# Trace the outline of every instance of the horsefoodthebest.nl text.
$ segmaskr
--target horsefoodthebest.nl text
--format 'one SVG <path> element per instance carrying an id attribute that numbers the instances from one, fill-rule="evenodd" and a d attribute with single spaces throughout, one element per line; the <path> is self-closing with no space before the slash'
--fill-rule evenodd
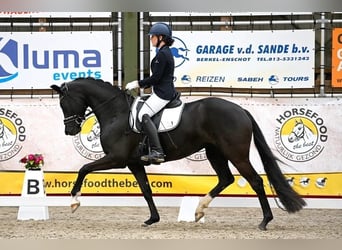
<path id="1" fill-rule="evenodd" d="M 87 188 L 91 188 L 95 187 L 100 188 L 139 188 L 137 181 L 132 181 L 126 178 L 123 180 L 117 180 L 113 178 L 106 178 L 102 180 L 95 180 L 97 181 L 91 180 L 86 178 L 83 183 L 83 187 Z M 75 182 L 73 181 L 61 181 L 56 179 L 53 181 L 46 181 L 45 184 L 45 188 L 72 188 Z M 151 181 L 150 184 L 152 188 L 173 188 L 173 183 L 170 181 Z"/>

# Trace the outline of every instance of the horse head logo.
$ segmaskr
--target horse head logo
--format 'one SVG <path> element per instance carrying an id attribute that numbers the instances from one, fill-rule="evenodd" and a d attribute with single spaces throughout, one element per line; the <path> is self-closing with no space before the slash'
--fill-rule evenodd
<path id="1" fill-rule="evenodd" d="M 297 142 L 301 140 L 304 140 L 304 142 L 310 142 L 316 139 L 313 132 L 309 127 L 305 125 L 303 121 L 300 118 L 299 122 L 298 120 L 295 120 L 295 124 L 288 138 L 288 140 L 290 143 Z"/>
<path id="2" fill-rule="evenodd" d="M 0 119 L 0 152 L 2 152 L 6 151 L 10 148 L 12 147 L 15 142 L 16 135 L 12 132 L 10 128 L 6 126 L 5 122 Z"/>

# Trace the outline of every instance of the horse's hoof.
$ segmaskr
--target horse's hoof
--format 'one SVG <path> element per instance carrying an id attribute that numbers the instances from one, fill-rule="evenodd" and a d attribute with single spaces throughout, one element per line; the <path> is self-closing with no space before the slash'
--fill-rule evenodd
<path id="1" fill-rule="evenodd" d="M 204 218 L 204 212 L 198 212 L 196 213 L 195 214 L 195 222 L 198 222 L 203 216 Z"/>
<path id="2" fill-rule="evenodd" d="M 262 222 L 261 224 L 259 224 L 258 228 L 263 231 L 266 231 L 267 230 L 266 225 L 265 226 Z"/>
<path id="3" fill-rule="evenodd" d="M 151 218 L 145 221 L 142 225 L 143 227 L 147 227 L 151 225 L 160 221 L 160 218 L 158 217 L 156 218 Z"/>
<path id="4" fill-rule="evenodd" d="M 80 206 L 80 201 L 79 203 L 75 203 L 71 204 L 71 212 L 74 213 Z"/>
<path id="5" fill-rule="evenodd" d="M 269 215 L 271 216 L 265 216 L 261 223 L 259 224 L 258 228 L 263 231 L 265 231 L 268 229 L 266 228 L 269 222 L 273 219 L 273 215 Z"/>

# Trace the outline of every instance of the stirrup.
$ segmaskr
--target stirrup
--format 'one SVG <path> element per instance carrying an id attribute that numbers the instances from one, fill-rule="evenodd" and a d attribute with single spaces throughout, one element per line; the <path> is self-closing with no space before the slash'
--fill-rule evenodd
<path id="1" fill-rule="evenodd" d="M 141 160 L 146 162 L 157 163 L 161 163 L 165 161 L 164 157 L 160 156 L 162 157 L 158 157 L 149 155 L 143 155 L 145 156 L 141 156 Z"/>
<path id="2" fill-rule="evenodd" d="M 150 154 L 145 155 L 141 156 L 141 160 L 146 162 L 157 163 L 155 164 L 161 163 L 165 161 L 164 156 L 164 154 L 159 152 L 155 150 L 152 150 Z"/>

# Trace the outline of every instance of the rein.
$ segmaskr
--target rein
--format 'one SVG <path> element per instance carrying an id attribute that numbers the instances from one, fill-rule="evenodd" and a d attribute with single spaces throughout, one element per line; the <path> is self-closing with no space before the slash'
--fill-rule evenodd
<path id="1" fill-rule="evenodd" d="M 65 125 L 71 122 L 75 122 L 78 125 L 80 125 L 86 118 L 92 114 L 97 110 L 98 110 L 116 98 L 119 95 L 114 95 L 114 96 L 100 104 L 96 107 L 87 113 L 82 116 L 83 115 L 74 115 L 67 117 L 64 119 L 64 123 Z M 68 91 L 68 89 L 66 86 L 66 90 Z M 69 96 L 72 98 L 74 97 Z"/>
<path id="2" fill-rule="evenodd" d="M 95 111 L 99 109 L 103 106 L 115 99 L 117 96 L 117 95 L 114 96 L 104 102 L 100 104 L 92 110 L 87 113 L 83 116 L 83 119 L 87 118 L 89 116 L 95 112 Z"/>

